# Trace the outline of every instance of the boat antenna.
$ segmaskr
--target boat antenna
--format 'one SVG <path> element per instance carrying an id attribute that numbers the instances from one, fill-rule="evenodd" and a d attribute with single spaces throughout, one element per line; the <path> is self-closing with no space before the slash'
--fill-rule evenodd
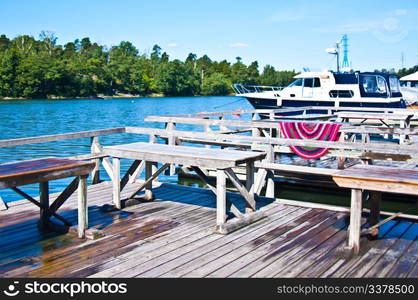
<path id="1" fill-rule="evenodd" d="M 349 67 L 348 52 L 348 38 L 347 34 L 344 34 L 342 37 L 341 41 L 342 45 L 343 53 L 342 69 L 346 68 L 347 70 L 350 66 Z"/>
<path id="2" fill-rule="evenodd" d="M 343 50 L 343 59 L 341 67 L 344 68 L 349 68 L 348 54 L 348 35 L 344 34 L 341 39 L 335 43 L 335 47 L 331 48 L 327 48 L 326 51 L 328 53 L 336 56 L 337 64 L 337 73 L 341 72 L 340 71 L 340 44 Z"/>
<path id="3" fill-rule="evenodd" d="M 335 55 L 337 60 L 337 73 L 341 72 L 340 71 L 339 60 L 339 42 L 336 42 L 335 47 L 333 48 L 327 48 L 326 51 L 329 55 L 330 54 Z"/>

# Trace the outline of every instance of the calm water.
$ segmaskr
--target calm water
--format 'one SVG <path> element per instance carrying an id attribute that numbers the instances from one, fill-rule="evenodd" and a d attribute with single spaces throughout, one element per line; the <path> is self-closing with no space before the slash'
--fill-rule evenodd
<path id="1" fill-rule="evenodd" d="M 145 122 L 144 117 L 148 115 L 182 114 L 206 111 L 219 111 L 251 108 L 250 104 L 243 98 L 231 97 L 180 97 L 176 98 L 149 98 L 90 100 L 38 100 L 16 101 L 0 101 L 0 139 L 9 139 L 99 129 L 124 126 L 135 126 L 163 128 L 163 124 L 157 123 Z M 71 140 L 6 148 L 0 148 L 0 163 L 50 156 L 70 156 L 89 153 L 90 149 L 90 139 L 76 139 Z M 100 138 L 103 145 L 140 141 L 147 141 L 147 135 L 117 134 Z M 50 187 L 52 192 L 57 192 L 63 189 L 70 179 L 52 181 Z M 7 202 L 22 198 L 9 190 L 0 190 L 0 196 Z M 29 185 L 21 188 L 32 196 L 38 196 L 38 185 Z M 177 177 L 162 176 L 162 181 L 177 182 Z M 122 171 L 127 169 L 129 161 L 122 160 Z M 179 125 L 178 129 L 195 129 L 190 125 Z M 102 172 L 102 178 L 106 179 L 106 173 Z"/>

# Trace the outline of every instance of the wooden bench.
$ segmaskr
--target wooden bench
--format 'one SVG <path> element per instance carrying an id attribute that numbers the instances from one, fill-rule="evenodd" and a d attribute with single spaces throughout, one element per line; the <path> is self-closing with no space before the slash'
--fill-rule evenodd
<path id="1" fill-rule="evenodd" d="M 71 226 L 71 223 L 56 213 L 57 211 L 71 195 L 74 191 L 78 189 L 78 234 L 80 238 L 84 237 L 88 222 L 87 217 L 87 178 L 89 174 L 95 167 L 95 162 L 81 161 L 64 158 L 57 158 L 46 158 L 23 161 L 0 164 L 0 189 L 4 189 L 9 188 L 33 203 L 40 208 L 40 220 L 38 224 L 41 229 L 52 229 L 50 218 L 52 215 L 62 222 L 67 226 Z M 49 181 L 73 176 L 77 176 L 56 199 L 50 206 L 49 201 Z M 39 183 L 39 188 L 40 196 L 38 201 L 17 187 L 24 185 Z"/>
<path id="2" fill-rule="evenodd" d="M 266 153 L 260 152 L 214 149 L 146 143 L 134 143 L 122 145 L 104 147 L 103 152 L 113 158 L 113 199 L 116 207 L 120 210 L 121 206 L 120 192 L 130 174 L 134 173 L 135 167 L 139 166 L 140 161 L 145 161 L 145 181 L 133 195 L 129 198 L 133 198 L 140 191 L 145 189 L 145 199 L 150 200 L 153 198 L 152 189 L 152 181 L 158 177 L 162 172 L 172 164 L 176 164 L 191 167 L 216 195 L 217 199 L 217 232 L 225 234 L 261 218 L 264 215 L 260 212 L 255 212 L 256 208 L 254 194 L 254 162 L 261 160 L 266 156 Z M 228 202 L 226 198 L 226 180 L 227 176 L 246 201 L 246 211 L 243 215 L 233 204 Z M 133 159 L 134 163 L 125 176 L 120 180 L 120 158 Z M 242 184 L 232 169 L 239 165 L 246 165 L 246 170 L 247 182 L 246 187 Z M 217 185 L 213 187 L 206 175 L 200 168 L 213 168 L 217 170 Z M 237 219 L 227 224 L 227 206 Z M 161 168 L 157 169 L 157 162 L 164 164 Z"/>
<path id="3" fill-rule="evenodd" d="M 406 194 L 418 195 L 418 170 L 404 169 L 392 167 L 369 165 L 357 165 L 340 171 L 333 175 L 333 180 L 341 187 L 351 189 L 351 197 L 350 220 L 348 247 L 355 254 L 359 254 L 360 244 L 360 230 L 362 207 L 363 191 L 371 191 L 371 203 L 369 224 L 373 225 L 377 223 L 379 218 L 380 212 L 381 192 L 397 193 Z"/>
<path id="4" fill-rule="evenodd" d="M 414 112 L 404 111 L 405 112 L 387 113 L 383 113 L 373 112 L 369 113 L 363 112 L 337 112 L 337 121 L 341 120 L 343 122 L 348 122 L 352 119 L 362 120 L 360 123 L 361 125 L 369 120 L 377 120 L 390 129 L 389 121 L 393 122 L 398 123 L 400 128 L 410 128 L 411 119 L 414 117 Z M 406 142 L 407 139 L 408 141 L 410 136 L 401 134 L 399 137 L 401 144 Z"/>

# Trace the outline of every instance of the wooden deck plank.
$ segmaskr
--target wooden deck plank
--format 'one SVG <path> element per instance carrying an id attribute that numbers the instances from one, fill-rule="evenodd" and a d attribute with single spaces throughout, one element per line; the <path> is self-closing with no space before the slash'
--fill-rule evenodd
<path id="1" fill-rule="evenodd" d="M 183 205 L 178 203 L 169 204 L 171 205 L 169 206 L 173 209 L 177 207 L 184 207 L 190 210 L 195 208 L 199 206 L 197 206 Z M 150 203 L 146 203 L 147 207 L 159 205 L 159 206 L 163 205 L 160 203 L 160 204 L 156 202 L 152 202 Z M 117 215 L 120 213 L 118 212 L 113 212 L 109 214 L 112 215 Z M 35 248 L 39 248 L 39 246 L 35 245 L 34 246 Z M 30 250 L 26 248 L 25 251 L 26 251 Z M 140 213 L 140 215 L 145 215 L 141 213 Z M 199 203 L 199 201 L 195 201 L 198 203 Z M 100 217 L 103 219 L 103 216 Z M 125 214 L 127 213 L 125 212 L 124 212 Z M 110 197 L 109 200 L 110 202 Z M 167 204 L 162 204 L 165 205 Z M 94 219 L 93 220 L 94 222 Z M 3 254 L 3 251 L 2 252 Z"/>
<path id="2" fill-rule="evenodd" d="M 226 277 L 238 271 L 269 251 L 274 244 L 286 244 L 286 242 L 291 240 L 315 225 L 316 222 L 321 220 L 333 213 L 314 210 L 312 210 L 294 221 L 286 223 L 270 232 L 270 240 L 265 244 L 265 236 L 255 240 L 252 246 L 247 253 L 232 261 L 228 260 L 223 260 L 223 266 L 215 271 L 207 275 L 209 277 Z"/>
<path id="3" fill-rule="evenodd" d="M 83 254 L 82 248 L 96 243 L 88 241 L 87 242 L 78 244 L 76 239 L 75 241 L 75 245 L 73 244 L 68 247 L 61 247 L 56 251 L 49 252 L 46 256 L 44 254 L 43 259 L 48 261 L 48 265 L 49 270 L 56 265 L 65 266 L 65 261 L 69 259 L 68 253 L 75 252 L 74 249 L 78 250 L 74 255 L 78 256 Z M 107 240 L 111 240 L 116 236 L 126 236 L 127 231 L 137 230 L 135 229 L 142 226 L 140 225 L 156 219 L 152 217 L 148 217 L 143 219 L 137 224 L 130 222 L 130 226 L 120 226 L 115 230 L 115 224 L 109 227 L 112 230 L 105 230 L 106 237 L 98 241 L 98 245 L 94 245 L 94 247 L 101 249 L 101 241 Z M 94 256 L 93 260 L 89 263 L 100 263 L 101 259 L 97 256 Z M 70 275 L 72 270 L 67 267 L 65 271 Z M 178 215 L 181 216 L 185 215 L 183 211 L 178 211 Z M 63 259 L 59 259 L 54 263 L 49 262 L 61 257 L 62 255 Z M 73 267 L 80 268 L 77 263 L 70 265 Z M 86 267 L 86 259 L 80 263 Z M 165 217 L 161 214 L 156 217 L 160 218 Z M 185 210 L 186 209 L 191 207 L 184 206 Z M 137 241 L 143 240 L 137 237 Z M 56 272 L 53 272 L 54 277 L 56 276 Z M 118 248 L 116 251 L 123 251 Z M 136 247 L 138 244 L 136 242 Z M 117 225 L 122 223 L 118 223 Z"/>
<path id="4" fill-rule="evenodd" d="M 336 222 L 332 224 L 320 226 L 325 228 L 305 241 L 301 240 L 294 242 L 297 246 L 289 251 L 285 252 L 277 259 L 268 264 L 268 265 L 252 275 L 251 277 L 258 277 L 262 278 L 269 277 L 274 277 L 279 271 L 292 264 L 300 258 L 309 253 L 314 252 L 317 247 L 323 243 L 336 234 L 343 231 L 347 227 L 348 221 L 346 216 L 342 214 L 336 215 Z"/>
<path id="5" fill-rule="evenodd" d="M 160 277 L 182 277 L 191 272 L 209 263 L 211 263 L 216 259 L 231 253 L 237 251 L 261 235 L 265 234 L 286 221 L 290 221 L 304 213 L 304 210 L 296 207 L 283 207 L 273 214 L 267 219 L 263 223 L 259 223 L 256 229 L 248 234 L 248 232 L 239 231 L 239 234 L 235 233 L 230 235 L 232 240 L 227 240 L 225 244 L 223 239 L 218 243 L 214 243 L 200 250 L 201 254 L 197 257 L 193 258 L 188 257 L 186 262 L 183 263 L 174 268 L 170 269 L 161 275 Z"/>
<path id="6" fill-rule="evenodd" d="M 403 254 L 399 260 L 394 264 L 386 275 L 388 277 L 398 278 L 402 278 L 407 277 L 413 268 L 414 262 L 415 264 L 418 260 L 418 239 L 416 239 L 411 245 Z M 414 277 L 418 277 L 418 275 Z"/>
<path id="7" fill-rule="evenodd" d="M 389 249 L 399 241 L 399 236 L 403 237 L 406 233 L 407 234 L 412 225 L 411 223 L 403 222 L 399 224 L 385 236 L 385 239 L 379 240 L 375 247 L 372 248 L 363 255 L 361 257 L 349 270 L 344 273 L 343 277 L 363 277 L 366 272 L 373 266 L 386 254 Z"/>
<path id="8" fill-rule="evenodd" d="M 400 223 L 396 221 L 394 222 L 389 222 L 385 224 L 380 228 L 379 235 L 377 240 L 368 240 L 367 238 L 363 238 L 362 241 L 361 250 L 358 256 L 350 257 L 335 255 L 334 256 L 335 261 L 331 258 L 329 267 L 325 269 L 324 268 L 320 269 L 324 272 L 319 275 L 322 277 L 342 277 L 356 265 L 363 255 L 375 248 L 381 240 L 385 241 L 389 235 L 393 232 L 397 232 L 399 228 L 398 226 Z M 302 278 L 310 275 L 303 274 Z"/>
<path id="9" fill-rule="evenodd" d="M 174 259 L 185 254 L 193 251 L 214 241 L 219 240 L 225 238 L 225 236 L 219 234 L 213 233 L 213 228 L 209 228 L 200 232 L 193 236 L 189 239 L 178 245 L 171 244 L 165 252 L 159 255 L 149 258 L 144 261 L 135 261 L 136 266 L 124 271 L 123 273 L 118 274 L 118 276 L 127 277 L 134 277 L 141 276 L 141 274 Z M 248 228 L 253 228 L 249 225 Z M 246 227 L 242 230 L 245 230 L 247 227 Z M 254 226 L 257 224 L 256 222 Z"/>
<path id="10" fill-rule="evenodd" d="M 388 272 L 397 264 L 398 260 L 402 257 L 405 252 L 414 242 L 418 236 L 418 224 L 412 224 L 406 232 L 400 237 L 398 239 L 380 258 L 377 262 L 373 264 L 366 274 L 362 275 L 365 277 L 385 277 Z"/>
<path id="11" fill-rule="evenodd" d="M 416 261 L 418 256 L 417 224 L 400 219 L 387 223 L 381 228 L 378 241 L 361 240 L 366 245 L 358 257 L 342 257 L 337 249 L 346 243 L 346 212 L 303 207 L 275 202 L 268 206 L 270 200 L 262 198 L 257 203 L 258 208 L 263 207 L 268 218 L 225 236 L 212 233 L 215 226 L 215 198 L 211 191 L 198 188 L 161 184 L 154 189 L 158 200 L 127 207 L 120 211 L 110 211 L 101 206 L 112 202 L 112 185 L 106 182 L 88 187 L 89 221 L 92 227 L 103 230 L 105 237 L 95 240 L 78 240 L 73 232 L 63 235 L 39 233 L 35 225 L 38 218 L 37 209 L 32 204 L 23 202 L 12 204 L 8 212 L 0 212 L 0 277 L 26 276 L 31 277 L 204 277 L 275 277 L 320 277 L 362 276 L 383 277 L 418 277 Z M 76 196 L 71 196 L 58 212 L 73 222 L 77 223 Z M 127 183 L 122 196 L 127 195 L 142 183 Z M 234 203 L 240 195 L 227 194 Z"/>
<path id="12" fill-rule="evenodd" d="M 412 278 L 418 278 L 418 263 L 415 263 L 415 264 L 409 273 L 407 277 Z"/>
<path id="13" fill-rule="evenodd" d="M 318 214 L 316 221 L 313 217 L 314 222 L 308 223 L 310 226 L 296 236 L 290 235 L 283 241 L 276 241 L 268 245 L 269 246 L 264 253 L 260 252 L 257 258 L 253 257 L 251 262 L 235 272 L 227 276 L 230 277 L 248 277 L 255 276 L 256 273 L 261 271 L 271 265 L 272 262 L 287 255 L 300 245 L 308 241 L 318 233 L 323 231 L 326 228 L 336 223 L 340 218 L 339 214 L 328 212 Z M 267 269 L 268 274 L 269 269 Z"/>
<path id="14" fill-rule="evenodd" d="M 271 219 L 265 219 L 247 226 L 238 231 L 233 234 L 229 234 L 223 238 L 215 240 L 215 241 L 208 243 L 201 247 L 177 257 L 175 259 L 169 260 L 155 268 L 143 273 L 138 277 L 161 277 L 164 273 L 165 277 L 173 277 L 174 275 L 172 271 L 177 268 L 183 266 L 193 260 L 194 261 L 198 260 L 200 262 L 203 255 L 209 252 L 214 251 L 222 253 L 225 252 L 218 249 L 223 246 L 226 246 L 230 249 L 233 243 L 242 238 L 254 236 L 255 233 L 261 230 L 266 230 L 269 226 L 267 225 L 274 225 Z M 276 206 L 268 212 L 273 217 L 277 217 L 283 214 L 286 214 L 290 211 Z M 159 260 L 164 262 L 165 259 Z M 168 271 L 171 274 L 167 274 Z M 178 278 L 178 275 L 174 276 Z"/>

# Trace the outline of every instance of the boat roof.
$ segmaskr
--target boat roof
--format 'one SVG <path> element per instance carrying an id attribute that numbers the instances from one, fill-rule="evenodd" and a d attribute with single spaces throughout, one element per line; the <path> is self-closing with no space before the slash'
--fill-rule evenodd
<path id="1" fill-rule="evenodd" d="M 330 77 L 332 76 L 332 73 L 328 71 L 322 71 L 320 72 L 304 72 L 299 74 L 293 77 L 296 79 L 303 78 L 321 77 L 327 76 Z"/>
<path id="2" fill-rule="evenodd" d="M 407 75 L 400 78 L 401 81 L 418 81 L 418 71 L 412 74 Z"/>

